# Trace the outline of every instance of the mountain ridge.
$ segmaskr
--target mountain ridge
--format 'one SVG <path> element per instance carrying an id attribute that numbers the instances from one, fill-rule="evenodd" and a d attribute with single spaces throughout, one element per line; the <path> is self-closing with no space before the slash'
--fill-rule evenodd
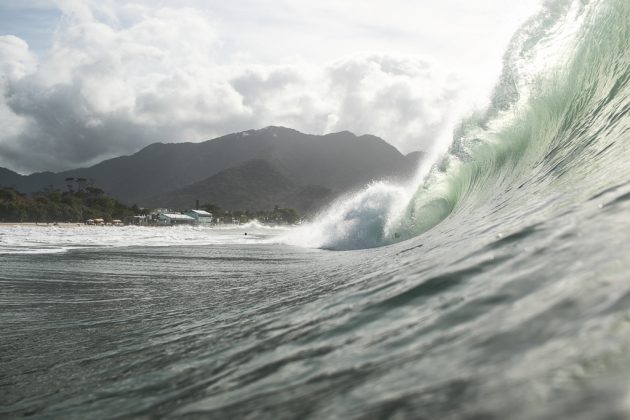
<path id="1" fill-rule="evenodd" d="M 270 126 L 262 129 L 234 133 L 198 143 L 152 143 L 133 154 L 108 159 L 86 168 L 79 168 L 57 173 L 40 172 L 29 175 L 21 175 L 7 169 L 0 170 L 0 185 L 13 186 L 23 192 L 30 193 L 50 187 L 65 189 L 65 178 L 87 178 L 114 197 L 129 204 L 147 205 L 155 202 L 156 197 L 163 197 L 210 178 L 215 175 L 253 160 L 263 160 L 269 163 L 267 174 L 272 178 L 275 170 L 290 179 L 296 188 L 310 186 L 321 187 L 335 195 L 366 184 L 372 180 L 387 178 L 398 179 L 410 176 L 414 172 L 421 155 L 418 151 L 403 156 L 394 146 L 373 135 L 358 136 L 348 131 L 318 135 L 305 134 L 290 128 Z"/>
<path id="2" fill-rule="evenodd" d="M 191 208 L 199 198 L 202 204 L 212 203 L 226 210 L 248 210 L 255 211 L 272 209 L 276 206 L 294 208 L 304 214 L 312 213 L 320 208 L 331 199 L 332 191 L 323 187 L 315 185 L 302 185 L 298 184 L 286 176 L 268 161 L 261 159 L 252 159 L 241 164 L 221 171 L 204 180 L 200 181 L 178 190 L 169 192 L 156 197 L 148 198 L 147 203 L 153 207 L 164 206 L 170 208 Z"/>

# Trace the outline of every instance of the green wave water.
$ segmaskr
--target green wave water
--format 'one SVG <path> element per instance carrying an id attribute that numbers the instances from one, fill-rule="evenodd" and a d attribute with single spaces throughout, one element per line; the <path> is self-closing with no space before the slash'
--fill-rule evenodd
<path id="1" fill-rule="evenodd" d="M 525 195 L 541 188 L 536 184 L 552 190 L 560 184 L 569 188 L 573 185 L 582 190 L 596 190 L 627 175 L 627 165 L 617 156 L 627 153 L 628 128 L 630 61 L 630 26 L 630 3 L 621 0 L 582 6 L 583 22 L 570 50 L 549 68 L 539 71 L 529 86 L 522 86 L 529 91 L 522 104 L 517 98 L 506 104 L 506 90 L 514 92 L 513 84 L 499 84 L 492 106 L 483 116 L 464 121 L 446 158 L 437 167 L 435 177 L 418 191 L 407 214 L 407 234 L 419 234 L 438 223 L 454 211 L 464 211 L 487 200 L 492 196 Z M 540 18 L 546 23 L 537 31 L 548 32 L 554 22 L 545 10 Z M 509 120 L 504 126 L 494 130 L 489 127 L 501 117 Z M 602 179 L 592 178 L 595 167 L 602 173 L 611 173 Z M 524 75 L 504 74 L 502 79 L 513 81 Z M 507 62 L 505 72 L 513 72 L 518 63 Z M 532 59 L 522 49 L 517 56 L 521 59 Z M 571 4 L 566 2 L 563 8 L 568 9 Z"/>

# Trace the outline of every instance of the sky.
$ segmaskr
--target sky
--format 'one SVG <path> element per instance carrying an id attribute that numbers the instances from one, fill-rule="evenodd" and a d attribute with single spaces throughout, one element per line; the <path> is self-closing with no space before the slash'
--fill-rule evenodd
<path id="1" fill-rule="evenodd" d="M 202 141 L 233 132 L 279 125 L 314 134 L 344 131 L 381 136 L 404 153 L 427 149 L 438 139 L 451 134 L 454 119 L 475 107 L 483 106 L 500 72 L 502 55 L 514 31 L 540 7 L 540 0 L 353 0 L 185 0 L 177 1 L 155 0 L 0 0 L 0 127 L 0 166 L 24 173 L 88 166 L 107 158 L 132 153 L 153 142 Z"/>

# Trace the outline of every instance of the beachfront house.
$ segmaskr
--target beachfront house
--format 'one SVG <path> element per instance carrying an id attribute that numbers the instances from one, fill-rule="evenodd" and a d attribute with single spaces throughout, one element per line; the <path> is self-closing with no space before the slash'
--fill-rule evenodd
<path id="1" fill-rule="evenodd" d="M 185 212 L 185 215 L 192 217 L 195 220 L 196 224 L 203 225 L 208 225 L 212 223 L 213 218 L 213 214 L 203 210 L 189 210 Z"/>
<path id="2" fill-rule="evenodd" d="M 192 217 L 184 214 L 176 213 L 160 213 L 158 216 L 158 224 L 163 226 L 184 225 L 192 225 L 196 223 L 195 219 Z"/>

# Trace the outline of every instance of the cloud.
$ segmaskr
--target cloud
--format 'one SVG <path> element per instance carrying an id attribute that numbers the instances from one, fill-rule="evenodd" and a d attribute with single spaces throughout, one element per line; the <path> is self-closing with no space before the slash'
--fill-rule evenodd
<path id="1" fill-rule="evenodd" d="M 23 77 L 33 70 L 37 63 L 36 59 L 29 50 L 28 45 L 25 41 L 12 35 L 0 36 L 0 75 L 3 84 Z"/>
<path id="2" fill-rule="evenodd" d="M 12 153 L 7 153 L 5 157 L 3 151 L 7 146 L 12 145 L 19 150 L 20 147 L 20 138 L 22 134 L 28 131 L 28 121 L 24 118 L 16 114 L 2 98 L 6 98 L 6 93 L 11 85 L 35 71 L 37 64 L 37 60 L 29 50 L 27 43 L 21 39 L 10 35 L 8 36 L 0 36 L 0 124 L 3 128 L 0 135 L 0 165 L 4 157 L 7 164 L 12 162 Z M 21 160 L 21 156 L 17 156 L 16 162 Z"/>
<path id="3" fill-rule="evenodd" d="M 385 53 L 367 53 L 348 56 L 331 63 L 315 66 L 296 61 L 275 65 L 261 65 L 238 59 L 227 60 L 219 53 L 224 47 L 224 39 L 207 15 L 190 8 L 151 8 L 136 4 L 119 5 L 106 1 L 94 3 L 65 0 L 59 3 L 63 15 L 50 50 L 38 60 L 30 51 L 26 42 L 14 36 L 0 36 L 0 64 L 1 78 L 0 120 L 7 129 L 0 134 L 0 165 L 25 172 L 40 170 L 58 170 L 91 164 L 109 157 L 132 153 L 154 141 L 199 141 L 231 132 L 272 125 L 283 125 L 312 133 L 348 130 L 379 135 L 406 152 L 427 147 L 447 126 L 449 111 L 458 89 L 456 79 L 430 60 L 419 56 Z"/>
<path id="4" fill-rule="evenodd" d="M 345 129 L 382 136 L 395 145 L 404 150 L 426 149 L 439 137 L 447 126 L 460 86 L 455 75 L 450 75 L 426 58 L 414 56 L 385 54 L 364 54 L 340 60 L 326 69 L 330 84 L 330 92 L 336 105 L 326 130 L 331 131 Z"/>

